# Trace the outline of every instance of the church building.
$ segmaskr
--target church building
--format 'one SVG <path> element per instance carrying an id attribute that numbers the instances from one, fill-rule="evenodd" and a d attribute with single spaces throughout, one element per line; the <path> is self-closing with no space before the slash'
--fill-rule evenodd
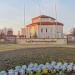
<path id="1" fill-rule="evenodd" d="M 64 38 L 63 29 L 63 25 L 64 27 L 63 23 L 59 22 L 54 18 L 49 16 L 44 15 L 40 15 L 42 16 L 39 16 L 32 18 L 32 23 L 27 25 L 23 28 L 22 27 L 21 33 L 24 37 L 25 35 L 25 38 L 42 38 L 40 39 L 44 38 L 48 38 L 46 39 L 52 38 L 50 39 L 55 38 L 55 39 L 58 38 Z"/>

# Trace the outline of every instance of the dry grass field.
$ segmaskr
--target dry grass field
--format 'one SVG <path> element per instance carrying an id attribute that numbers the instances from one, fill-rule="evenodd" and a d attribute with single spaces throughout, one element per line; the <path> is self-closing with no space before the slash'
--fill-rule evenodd
<path id="1" fill-rule="evenodd" d="M 29 64 L 31 62 L 43 63 L 53 61 L 51 60 L 62 61 L 62 62 L 65 61 L 69 62 L 74 61 L 75 63 L 75 48 L 73 47 L 74 48 L 70 47 L 61 47 L 63 46 L 59 47 L 55 46 L 55 47 L 52 46 L 48 47 L 50 46 L 45 47 L 41 47 L 40 45 L 40 47 L 36 46 L 36 48 L 33 44 L 33 46 L 29 45 L 16 45 L 6 44 L 8 45 L 4 44 L 6 45 L 0 45 L 0 70 L 4 70 L 12 68 L 18 65 Z"/>

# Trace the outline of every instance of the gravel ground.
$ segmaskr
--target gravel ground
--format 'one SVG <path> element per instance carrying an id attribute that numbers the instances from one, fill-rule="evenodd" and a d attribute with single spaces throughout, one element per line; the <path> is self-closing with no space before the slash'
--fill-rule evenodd
<path id="1" fill-rule="evenodd" d="M 29 64 L 31 62 L 35 63 L 33 62 L 42 63 L 49 62 L 53 60 L 59 61 L 63 61 L 61 62 L 65 61 L 69 62 L 74 61 L 75 63 L 75 48 L 66 48 L 60 47 L 62 48 L 58 47 L 60 48 L 56 47 L 46 47 L 44 48 L 24 48 L 8 51 L 10 50 L 6 51 L 0 52 L 0 70 L 4 70 L 8 69 L 13 68 L 18 65 Z"/>

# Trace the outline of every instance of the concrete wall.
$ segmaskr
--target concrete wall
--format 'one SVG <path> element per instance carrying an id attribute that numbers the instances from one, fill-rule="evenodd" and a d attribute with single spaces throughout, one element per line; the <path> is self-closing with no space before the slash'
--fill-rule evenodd
<path id="1" fill-rule="evenodd" d="M 67 44 L 67 39 L 17 39 L 17 43 L 20 44 Z"/>

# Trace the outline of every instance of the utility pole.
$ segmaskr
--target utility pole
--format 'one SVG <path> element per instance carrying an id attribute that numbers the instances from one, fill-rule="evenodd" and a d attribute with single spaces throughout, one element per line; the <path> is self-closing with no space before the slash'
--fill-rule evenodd
<path id="1" fill-rule="evenodd" d="M 38 1 L 38 5 L 40 16 L 40 26 L 41 24 L 41 7 L 39 2 Z"/>
<path id="2" fill-rule="evenodd" d="M 58 19 L 57 16 L 57 5 L 56 0 L 54 0 L 54 5 L 55 3 L 54 7 L 55 5 L 55 13 L 56 21 L 55 19 L 56 29 L 56 38 L 58 38 L 58 30 L 57 19 Z"/>
<path id="3" fill-rule="evenodd" d="M 24 1 L 24 27 L 25 25 L 25 0 Z M 24 38 L 26 38 L 26 30 L 24 28 L 25 33 L 24 31 Z"/>
<path id="4" fill-rule="evenodd" d="M 56 0 L 55 1 L 55 11 L 56 23 L 57 21 L 57 5 Z"/>
<path id="5" fill-rule="evenodd" d="M 25 0 L 24 1 L 24 26 L 25 24 Z"/>

